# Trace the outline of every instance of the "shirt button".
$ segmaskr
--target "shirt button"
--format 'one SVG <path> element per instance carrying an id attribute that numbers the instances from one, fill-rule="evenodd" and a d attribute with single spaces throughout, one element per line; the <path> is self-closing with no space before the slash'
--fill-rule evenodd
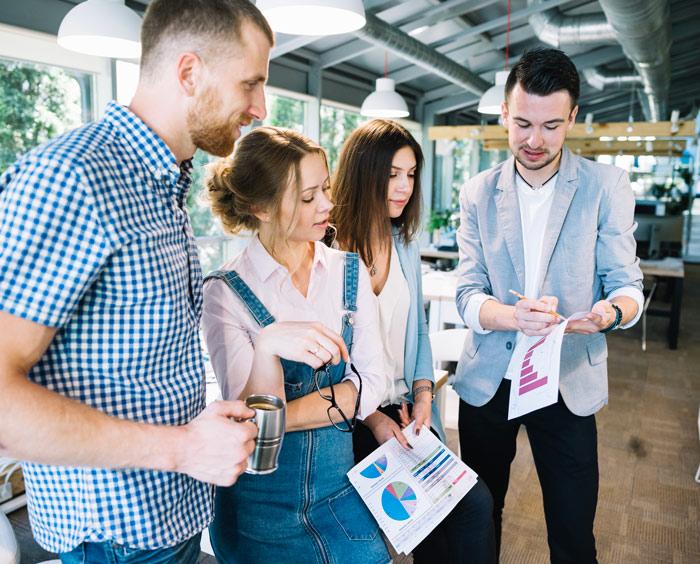
<path id="1" fill-rule="evenodd" d="M 512 346 L 512 341 L 511 343 L 510 341 L 506 343 L 506 348 L 507 350 L 511 350 L 513 345 Z"/>

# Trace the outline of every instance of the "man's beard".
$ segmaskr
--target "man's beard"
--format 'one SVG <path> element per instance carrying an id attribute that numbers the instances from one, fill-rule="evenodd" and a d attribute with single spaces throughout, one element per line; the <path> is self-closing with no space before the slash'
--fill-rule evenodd
<path id="1" fill-rule="evenodd" d="M 521 151 L 527 147 L 521 146 L 518 151 L 514 152 L 514 155 L 517 161 L 525 168 L 529 170 L 539 170 L 549 165 L 556 159 L 560 152 L 559 150 L 553 155 L 548 151 L 545 152 L 545 157 L 537 162 L 533 162 L 526 159 L 520 157 Z"/>
<path id="2" fill-rule="evenodd" d="M 251 119 L 246 115 L 241 116 L 241 120 L 234 123 L 223 121 L 213 111 L 216 105 L 211 90 L 206 90 L 189 112 L 187 118 L 187 127 L 193 144 L 199 149 L 218 157 L 226 157 L 232 153 L 238 136 L 236 126 L 249 123 Z"/>

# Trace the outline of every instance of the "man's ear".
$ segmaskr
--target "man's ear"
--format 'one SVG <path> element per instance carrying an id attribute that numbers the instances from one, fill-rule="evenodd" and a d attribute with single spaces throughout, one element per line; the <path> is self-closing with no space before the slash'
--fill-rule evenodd
<path id="1" fill-rule="evenodd" d="M 501 105 L 501 119 L 502 123 L 505 128 L 508 128 L 508 109 L 506 101 L 503 101 Z"/>
<path id="2" fill-rule="evenodd" d="M 204 66 L 199 56 L 192 52 L 188 51 L 180 54 L 177 60 L 176 66 L 178 83 L 183 92 L 188 96 L 194 96 L 197 88 L 200 87 L 204 77 Z"/>
<path id="3" fill-rule="evenodd" d="M 574 125 L 576 116 L 578 112 L 579 107 L 578 105 L 573 108 L 569 117 L 569 120 L 567 124 L 567 131 L 570 131 Z"/>

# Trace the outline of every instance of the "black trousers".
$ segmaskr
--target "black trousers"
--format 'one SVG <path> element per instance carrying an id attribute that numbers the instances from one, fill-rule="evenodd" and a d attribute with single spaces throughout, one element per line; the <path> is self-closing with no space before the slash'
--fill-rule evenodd
<path id="1" fill-rule="evenodd" d="M 510 381 L 504 379 L 494 397 L 483 407 L 474 407 L 460 400 L 459 424 L 461 455 L 464 461 L 478 473 L 490 489 L 494 500 L 494 519 L 497 547 L 500 555 L 502 515 L 509 480 L 510 466 L 516 452 L 516 437 L 521 424 L 525 425 L 542 491 L 551 563 L 597 563 L 593 525 L 597 502 L 599 481 L 596 424 L 594 415 L 584 417 L 576 416 L 567 408 L 560 395 L 557 403 L 510 421 L 507 420 L 510 386 Z"/>
<path id="2" fill-rule="evenodd" d="M 494 529 L 492 517 L 493 505 L 491 495 L 483 481 L 479 479 L 466 495 L 453 509 L 450 513 L 412 552 L 414 564 L 433 564 L 437 562 L 480 564 L 495 564 L 497 560 Z M 359 462 L 377 448 L 378 444 L 371 431 L 362 424 L 358 424 L 353 434 L 353 442 L 355 461 Z M 398 404 L 378 408 L 398 423 Z"/>

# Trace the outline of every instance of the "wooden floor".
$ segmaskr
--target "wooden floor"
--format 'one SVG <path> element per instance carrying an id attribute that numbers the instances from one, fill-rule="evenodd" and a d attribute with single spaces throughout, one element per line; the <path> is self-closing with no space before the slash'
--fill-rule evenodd
<path id="1" fill-rule="evenodd" d="M 700 484 L 695 483 L 694 478 L 700 459 L 700 445 L 698 439 L 698 412 L 700 397 L 700 265 L 687 265 L 678 351 L 669 350 L 665 339 L 667 319 L 649 318 L 647 352 L 640 351 L 641 324 L 627 331 L 616 331 L 609 336 L 610 404 L 597 414 L 599 435 L 600 491 L 595 530 L 600 564 L 700 564 Z M 549 560 L 540 490 L 526 436 L 521 429 L 517 455 L 512 468 L 510 487 L 506 501 L 501 564 L 546 564 Z M 28 564 L 42 559 L 32 540 L 24 533 L 18 535 L 25 551 L 22 562 Z M 15 528 L 26 529 L 26 510 L 11 515 Z M 456 448 L 456 432 L 451 432 L 447 443 Z M 202 554 L 201 563 L 215 564 L 213 557 Z M 411 563 L 410 556 L 396 558 L 395 564 Z"/>
<path id="2" fill-rule="evenodd" d="M 609 404 L 598 413 L 600 489 L 595 531 L 599 562 L 609 564 L 700 564 L 700 485 L 693 480 L 700 460 L 698 436 L 698 413 L 700 398 L 700 265 L 687 265 L 679 345 L 676 351 L 668 350 L 665 336 L 668 320 L 648 317 L 648 344 L 646 353 L 641 351 L 641 324 L 627 331 L 616 331 L 609 336 Z M 525 432 L 521 429 L 517 456 L 512 468 L 510 487 L 504 512 L 502 564 L 543 564 L 549 562 L 540 490 Z"/>

